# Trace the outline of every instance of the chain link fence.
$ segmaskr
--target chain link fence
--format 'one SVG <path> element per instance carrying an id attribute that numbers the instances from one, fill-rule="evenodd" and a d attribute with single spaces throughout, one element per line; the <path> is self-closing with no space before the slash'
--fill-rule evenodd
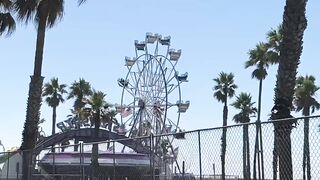
<path id="1" fill-rule="evenodd" d="M 319 129 L 320 119 L 319 115 L 312 117 L 263 122 L 260 124 L 254 123 L 242 124 L 225 127 L 227 132 L 226 141 L 225 164 L 222 164 L 222 136 L 223 128 L 212 128 L 172 134 L 152 136 L 130 139 L 120 139 L 94 143 L 81 143 L 77 145 L 71 145 L 55 147 L 49 147 L 38 152 L 32 152 L 31 179 L 85 180 L 89 179 L 114 180 L 145 180 L 149 179 L 158 180 L 178 180 L 182 179 L 191 180 L 199 179 L 204 180 L 219 180 L 262 179 L 266 180 L 281 179 L 291 179 L 320 179 L 320 133 Z M 20 151 L 0 152 L 0 179 L 20 179 L 22 171 L 22 160 Z M 225 172 L 221 172 L 224 166 Z"/>

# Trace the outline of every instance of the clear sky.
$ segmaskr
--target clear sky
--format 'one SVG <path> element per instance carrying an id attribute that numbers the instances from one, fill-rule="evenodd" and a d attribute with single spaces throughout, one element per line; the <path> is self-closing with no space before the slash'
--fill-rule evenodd
<path id="1" fill-rule="evenodd" d="M 107 100 L 112 103 L 120 103 L 121 89 L 117 84 L 117 79 L 126 75 L 127 71 L 124 65 L 124 56 L 134 56 L 134 39 L 143 40 L 146 32 L 151 32 L 172 36 L 172 46 L 177 49 L 182 49 L 183 53 L 177 67 L 180 72 L 189 72 L 189 82 L 181 86 L 183 99 L 192 101 L 189 110 L 182 115 L 180 127 L 187 130 L 202 128 L 222 126 L 222 104 L 213 99 L 212 95 L 213 79 L 222 71 L 235 73 L 235 82 L 239 87 L 235 93 L 246 92 L 251 93 L 256 102 L 258 94 L 258 81 L 251 79 L 251 69 L 244 69 L 244 63 L 248 58 L 247 52 L 260 41 L 265 41 L 265 34 L 272 28 L 276 28 L 282 21 L 283 8 L 285 1 L 273 0 L 265 1 L 249 0 L 241 1 L 227 0 L 223 1 L 201 0 L 164 0 L 160 1 L 148 0 L 139 0 L 97 1 L 89 0 L 78 9 L 76 1 L 66 1 L 65 14 L 61 22 L 51 29 L 47 31 L 45 43 L 43 67 L 43 74 L 46 83 L 53 77 L 58 77 L 60 82 L 69 85 L 81 77 L 90 82 L 95 89 L 107 92 Z M 17 31 L 9 38 L 0 37 L 1 63 L 1 69 L 0 74 L 2 86 L 0 96 L 2 102 L 0 106 L 0 139 L 6 147 L 19 146 L 26 112 L 26 106 L 30 76 L 33 72 L 36 32 L 36 27 L 32 23 L 27 26 L 22 24 L 17 25 Z M 305 32 L 303 53 L 298 75 L 311 74 L 320 80 L 318 69 L 320 64 L 316 61 L 319 57 L 320 7 L 320 0 L 309 0 L 307 9 L 308 27 Z M 266 121 L 273 103 L 276 67 L 272 67 L 269 71 L 269 75 L 264 82 L 262 104 L 262 118 Z M 48 136 L 51 131 L 51 109 L 44 103 L 41 109 L 41 118 L 47 119 L 43 127 Z M 66 119 L 72 107 L 73 101 L 68 101 L 57 108 L 58 122 Z M 237 112 L 230 106 L 228 123 L 233 125 L 232 116 Z"/>

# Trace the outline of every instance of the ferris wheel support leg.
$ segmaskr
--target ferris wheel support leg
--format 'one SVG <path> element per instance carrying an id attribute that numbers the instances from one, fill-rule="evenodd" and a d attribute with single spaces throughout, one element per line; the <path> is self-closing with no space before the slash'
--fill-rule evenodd
<path id="1" fill-rule="evenodd" d="M 169 146 L 175 158 L 174 160 L 176 164 L 176 168 L 177 167 L 180 174 L 181 174 L 181 170 L 178 162 L 176 156 L 178 155 L 174 154 L 174 149 L 172 145 L 173 139 L 171 142 L 170 139 L 167 137 L 168 140 L 170 145 Z"/>

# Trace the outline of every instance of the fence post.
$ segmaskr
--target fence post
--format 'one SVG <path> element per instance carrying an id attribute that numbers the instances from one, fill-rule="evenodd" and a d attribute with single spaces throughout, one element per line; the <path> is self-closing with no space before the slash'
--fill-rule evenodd
<path id="1" fill-rule="evenodd" d="M 16 171 L 17 175 L 16 173 L 16 179 L 18 180 L 19 178 L 19 162 L 17 162 L 16 165 Z"/>
<path id="2" fill-rule="evenodd" d="M 10 156 L 10 152 L 8 150 L 7 159 L 7 178 L 6 176 L 7 180 L 9 179 L 9 165 L 10 159 L 9 161 Z"/>
<path id="3" fill-rule="evenodd" d="M 155 179 L 154 174 L 154 162 L 153 147 L 153 135 L 151 132 L 150 137 L 150 154 L 149 152 L 150 156 L 150 173 L 151 173 L 150 175 L 152 180 L 153 180 Z"/>
<path id="4" fill-rule="evenodd" d="M 201 158 L 202 160 L 201 155 L 201 143 L 200 134 L 200 130 L 198 130 L 198 139 L 199 153 L 199 164 L 200 176 L 200 180 L 202 180 L 202 165 Z"/>
<path id="5" fill-rule="evenodd" d="M 113 176 L 114 180 L 116 179 L 116 168 L 115 155 L 115 141 L 113 141 Z"/>
<path id="6" fill-rule="evenodd" d="M 83 173 L 84 175 L 83 168 L 83 145 L 84 144 L 80 143 L 80 168 L 81 180 L 84 180 Z"/>
<path id="7" fill-rule="evenodd" d="M 261 171 L 262 175 L 262 179 L 264 180 L 264 161 L 263 152 L 264 154 L 263 150 L 263 146 L 262 133 L 262 128 L 261 123 L 259 123 L 260 135 L 259 133 L 260 137 L 260 142 L 261 156 L 261 166 L 262 170 L 261 168 L 262 173 Z"/>
<path id="8" fill-rule="evenodd" d="M 52 146 L 52 150 L 53 162 L 53 167 L 52 171 L 54 172 L 52 172 L 54 179 L 56 177 L 56 173 L 55 160 L 55 148 L 54 150 L 55 146 Z"/>
<path id="9" fill-rule="evenodd" d="M 185 161 L 183 161 L 182 164 L 182 174 L 183 180 L 184 180 L 185 172 Z"/>

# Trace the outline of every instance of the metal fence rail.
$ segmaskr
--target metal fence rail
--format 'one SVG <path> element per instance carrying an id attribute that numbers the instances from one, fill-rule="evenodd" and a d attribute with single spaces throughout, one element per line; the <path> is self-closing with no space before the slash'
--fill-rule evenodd
<path id="1" fill-rule="evenodd" d="M 180 133 L 144 137 L 132 139 L 113 140 L 95 143 L 98 147 L 98 159 L 99 165 L 95 170 L 91 164 L 93 156 L 91 152 L 93 143 L 79 143 L 79 151 L 74 152 L 74 146 L 66 146 L 54 147 L 54 153 L 51 148 L 42 150 L 40 154 L 34 154 L 32 166 L 32 179 L 89 179 L 95 171 L 96 179 L 111 179 L 115 180 L 130 179 L 149 179 L 160 180 L 197 179 L 206 180 L 213 179 L 218 180 L 222 179 L 221 168 L 221 146 L 222 128 L 215 128 L 198 130 Z M 319 116 L 265 122 L 261 123 L 262 144 L 263 150 L 255 148 L 257 123 L 252 123 L 227 126 L 227 138 L 225 170 L 225 179 L 280 179 L 281 171 L 285 174 L 291 172 L 280 168 L 288 167 L 292 164 L 292 173 L 293 179 L 303 179 L 309 175 L 313 179 L 320 179 L 320 133 L 319 128 L 320 120 Z M 0 152 L 0 179 L 21 179 L 21 152 Z M 288 131 L 287 126 L 283 125 L 289 122 L 294 122 L 295 127 L 289 128 L 290 132 L 289 140 L 285 138 L 283 132 Z M 126 147 L 122 144 L 131 144 L 131 148 Z M 248 136 L 244 136 L 247 128 Z M 263 162 L 261 159 L 263 154 Z"/>

